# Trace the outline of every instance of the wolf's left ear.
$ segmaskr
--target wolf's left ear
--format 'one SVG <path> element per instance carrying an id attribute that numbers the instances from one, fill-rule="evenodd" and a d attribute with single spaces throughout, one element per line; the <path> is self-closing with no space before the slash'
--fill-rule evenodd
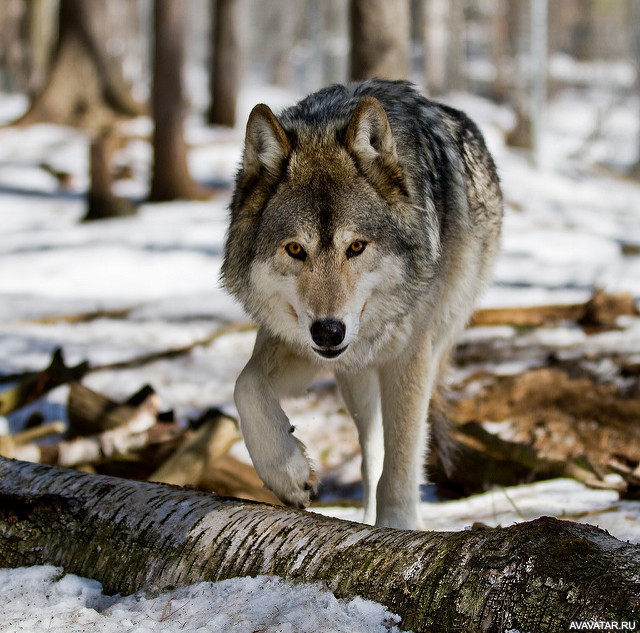
<path id="1" fill-rule="evenodd" d="M 345 136 L 345 142 L 347 149 L 353 156 L 365 174 L 379 187 L 394 185 L 404 189 L 402 174 L 398 162 L 395 142 L 385 110 L 378 100 L 370 96 L 366 96 L 361 98 L 357 105 L 347 128 Z"/>
<path id="2" fill-rule="evenodd" d="M 264 104 L 258 104 L 253 109 L 247 122 L 243 167 L 248 175 L 257 176 L 263 167 L 269 175 L 274 178 L 279 176 L 283 162 L 290 153 L 291 147 L 285 132 L 268 106 Z"/>

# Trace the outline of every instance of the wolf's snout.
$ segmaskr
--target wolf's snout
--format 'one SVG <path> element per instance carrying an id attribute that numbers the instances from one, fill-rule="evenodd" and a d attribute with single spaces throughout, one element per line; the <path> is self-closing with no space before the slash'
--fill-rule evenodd
<path id="1" fill-rule="evenodd" d="M 334 348 L 341 344 L 345 338 L 346 330 L 345 324 L 341 321 L 333 319 L 321 319 L 312 323 L 310 330 L 311 336 L 315 344 L 322 348 Z"/>

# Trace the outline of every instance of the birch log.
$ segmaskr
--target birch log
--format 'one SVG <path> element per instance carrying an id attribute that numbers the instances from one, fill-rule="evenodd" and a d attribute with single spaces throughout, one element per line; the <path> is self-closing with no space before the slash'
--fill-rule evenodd
<path id="1" fill-rule="evenodd" d="M 64 567 L 65 571 L 100 580 L 106 593 L 130 593 L 143 589 L 151 591 L 204 580 L 273 574 L 295 581 L 324 583 L 339 597 L 358 595 L 381 603 L 402 617 L 402 627 L 416 632 L 475 631 L 502 632 L 507 630 L 565 632 L 572 621 L 635 621 L 640 615 L 640 546 L 619 541 L 600 529 L 547 517 L 505 528 L 451 532 L 415 532 L 372 527 L 293 510 L 188 490 L 166 485 L 117 479 L 0 458 L 0 564 L 10 567 L 50 563 Z"/>

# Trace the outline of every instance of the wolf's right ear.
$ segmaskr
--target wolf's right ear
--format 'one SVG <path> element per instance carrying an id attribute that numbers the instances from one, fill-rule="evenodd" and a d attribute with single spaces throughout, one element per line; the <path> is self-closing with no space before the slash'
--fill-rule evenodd
<path id="1" fill-rule="evenodd" d="M 258 104 L 253 108 L 247 123 L 243 165 L 244 172 L 251 176 L 257 176 L 263 168 L 272 177 L 277 178 L 280 173 L 283 163 L 291 151 L 291 147 L 285 132 L 268 106 L 264 104 Z"/>

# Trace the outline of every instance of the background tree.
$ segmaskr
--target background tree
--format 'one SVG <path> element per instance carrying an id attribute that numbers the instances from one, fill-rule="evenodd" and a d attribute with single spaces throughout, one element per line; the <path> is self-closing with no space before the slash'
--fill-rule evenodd
<path id="1" fill-rule="evenodd" d="M 529 0 L 513 0 L 507 3 L 507 19 L 511 36 L 511 41 L 513 58 L 516 65 L 515 80 L 512 88 L 511 99 L 516 119 L 515 127 L 506 136 L 506 141 L 508 146 L 532 149 L 532 135 L 530 105 L 528 97 L 528 83 L 527 79 L 529 72 L 527 58 L 524 53 L 529 31 L 528 8 Z"/>
<path id="2" fill-rule="evenodd" d="M 636 62 L 636 80 L 635 82 L 636 94 L 640 95 L 640 3 L 637 2 L 632 5 L 630 20 L 634 27 L 633 31 L 634 35 L 633 40 L 633 51 Z M 639 180 L 640 180 L 640 126 L 639 129 L 637 138 L 638 154 L 638 159 L 631 169 L 631 176 Z M 638 113 L 640 116 L 640 111 Z"/>
<path id="3" fill-rule="evenodd" d="M 87 198 L 88 206 L 84 220 L 96 220 L 131 215 L 136 212 L 136 207 L 129 201 L 113 194 L 112 188 L 114 179 L 112 165 L 116 139 L 113 127 L 109 126 L 94 135 L 90 145 L 90 184 Z"/>
<path id="4" fill-rule="evenodd" d="M 422 0 L 422 15 L 423 31 L 422 35 L 424 80 L 427 91 L 431 96 L 436 97 L 445 93 L 449 85 L 448 80 L 449 76 L 447 70 L 449 30 L 448 25 L 448 17 L 451 6 L 447 0 Z"/>
<path id="5" fill-rule="evenodd" d="M 153 166 L 151 188 L 149 199 L 156 202 L 178 199 L 195 199 L 203 197 L 203 193 L 192 179 L 188 169 L 187 150 L 183 129 L 184 105 L 182 82 L 182 70 L 184 58 L 184 3 L 180 0 L 156 0 L 154 14 L 154 48 L 152 94 L 152 110 L 154 122 L 153 141 Z"/>
<path id="6" fill-rule="evenodd" d="M 42 0 L 25 0 L 25 12 L 22 29 L 25 40 L 28 44 L 26 48 L 27 60 L 27 80 L 26 87 L 29 94 L 36 95 L 43 87 L 47 77 L 52 50 L 52 46 L 55 26 L 55 13 L 52 9 L 52 3 Z"/>
<path id="7" fill-rule="evenodd" d="M 386 79 L 407 79 L 410 71 L 410 32 L 409 19 L 410 11 L 409 0 L 351 0 L 350 7 L 351 48 L 350 57 L 350 79 L 356 81 L 374 77 Z"/>
<path id="8" fill-rule="evenodd" d="M 239 6 L 237 0 L 212 0 L 211 12 L 212 20 L 212 62 L 210 66 L 209 86 L 210 90 L 210 106 L 208 112 L 208 123 L 234 127 L 236 119 L 236 106 L 240 82 L 241 62 L 241 55 L 238 30 L 239 24 Z"/>
<path id="9" fill-rule="evenodd" d="M 136 116 L 145 112 L 145 106 L 133 99 L 116 65 L 110 62 L 103 43 L 96 33 L 96 25 L 106 19 L 107 0 L 59 0 L 59 31 L 57 45 L 51 69 L 42 91 L 35 96 L 28 110 L 16 123 L 26 125 L 41 122 L 47 122 L 87 128 L 97 130 L 110 123 L 118 116 Z"/>

